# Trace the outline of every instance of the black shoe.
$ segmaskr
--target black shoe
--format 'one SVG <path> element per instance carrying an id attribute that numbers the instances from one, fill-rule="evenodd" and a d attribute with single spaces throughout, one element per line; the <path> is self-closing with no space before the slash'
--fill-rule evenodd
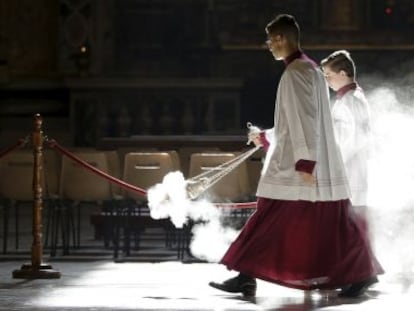
<path id="1" fill-rule="evenodd" d="M 254 297 L 256 293 L 257 285 L 256 281 L 254 278 L 240 274 L 233 278 L 227 280 L 221 283 L 211 282 L 208 284 L 212 287 L 226 292 L 235 293 L 242 293 L 246 297 Z"/>
<path id="2" fill-rule="evenodd" d="M 359 297 L 364 294 L 369 287 L 374 284 L 378 282 L 378 278 L 375 276 L 363 281 L 355 283 L 343 288 L 339 293 L 338 295 L 339 297 L 350 298 L 355 298 Z"/>

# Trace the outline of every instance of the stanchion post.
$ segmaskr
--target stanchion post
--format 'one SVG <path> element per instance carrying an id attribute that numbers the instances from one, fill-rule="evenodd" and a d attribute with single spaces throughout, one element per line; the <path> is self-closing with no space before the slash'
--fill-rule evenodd
<path id="1" fill-rule="evenodd" d="M 21 269 L 13 271 L 13 278 L 32 279 L 43 279 L 60 278 L 61 274 L 53 269 L 51 265 L 42 262 L 43 251 L 42 242 L 42 212 L 43 202 L 42 198 L 43 190 L 42 186 L 43 174 L 43 138 L 42 123 L 43 121 L 39 113 L 34 116 L 34 128 L 32 136 L 34 163 L 33 172 L 33 215 L 32 230 L 33 240 L 31 254 L 31 263 L 22 265 Z"/>

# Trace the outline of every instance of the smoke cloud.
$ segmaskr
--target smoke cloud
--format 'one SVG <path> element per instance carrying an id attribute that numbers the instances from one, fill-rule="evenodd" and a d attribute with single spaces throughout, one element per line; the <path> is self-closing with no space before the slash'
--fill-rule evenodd
<path id="1" fill-rule="evenodd" d="M 147 194 L 151 217 L 155 219 L 166 218 L 170 218 L 176 228 L 182 228 L 190 219 L 193 224 L 192 229 L 192 238 L 190 248 L 193 255 L 200 259 L 206 260 L 210 262 L 218 262 L 223 256 L 225 252 L 237 235 L 239 233 L 230 226 L 223 225 L 222 218 L 226 216 L 226 212 L 220 209 L 205 199 L 193 201 L 188 198 L 186 190 L 186 180 L 181 172 L 176 171 L 170 173 L 165 176 L 162 182 L 149 189 Z"/>
<path id="2" fill-rule="evenodd" d="M 407 93 L 404 88 L 387 85 L 375 89 L 367 94 L 371 109 L 371 117 L 373 150 L 370 162 L 369 195 L 369 217 L 371 226 L 372 238 L 376 253 L 386 272 L 386 277 L 397 278 L 414 275 L 414 252 L 412 252 L 412 242 L 414 238 L 414 228 L 413 224 L 414 212 L 414 145 L 411 141 L 410 134 L 414 132 L 414 108 Z"/>

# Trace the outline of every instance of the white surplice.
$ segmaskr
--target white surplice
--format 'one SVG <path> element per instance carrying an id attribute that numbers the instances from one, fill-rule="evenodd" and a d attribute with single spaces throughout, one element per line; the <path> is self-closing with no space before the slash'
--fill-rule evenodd
<path id="1" fill-rule="evenodd" d="M 367 206 L 368 176 L 368 159 L 370 151 L 370 114 L 369 105 L 361 88 L 357 87 L 356 89 L 350 89 L 342 96 L 335 101 L 332 110 L 336 138 L 340 148 L 344 162 L 347 176 L 349 181 L 351 192 L 351 201 L 354 206 Z"/>
<path id="2" fill-rule="evenodd" d="M 257 191 L 257 196 L 271 199 L 282 200 L 333 201 L 350 198 L 349 188 L 340 151 L 336 143 L 331 114 L 328 86 L 320 69 L 306 59 L 298 58 L 288 64 L 280 80 L 277 93 L 275 107 L 274 127 L 266 131 L 266 136 L 269 140 L 269 146 Z M 317 162 L 313 172 L 317 182 L 313 185 L 305 185 L 299 173 L 295 168 L 295 163 L 300 160 L 308 160 Z"/>

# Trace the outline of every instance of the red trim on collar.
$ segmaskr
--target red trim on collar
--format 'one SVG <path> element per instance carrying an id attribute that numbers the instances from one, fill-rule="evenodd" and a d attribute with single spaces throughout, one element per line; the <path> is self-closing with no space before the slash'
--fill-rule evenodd
<path id="1" fill-rule="evenodd" d="M 287 66 L 294 61 L 294 60 L 299 58 L 309 62 L 315 67 L 317 67 L 317 66 L 316 62 L 309 58 L 306 54 L 299 50 L 297 50 L 288 56 L 283 60 L 286 66 Z"/>
<path id="2" fill-rule="evenodd" d="M 299 50 L 298 50 L 294 52 L 288 56 L 284 59 L 284 62 L 286 66 L 288 65 L 296 59 L 298 58 L 302 58 L 303 53 Z"/>
<path id="3" fill-rule="evenodd" d="M 343 97 L 348 91 L 357 89 L 358 88 L 358 84 L 355 82 L 353 82 L 349 84 L 344 86 L 338 90 L 337 89 L 336 95 L 337 99 L 339 99 Z"/>

